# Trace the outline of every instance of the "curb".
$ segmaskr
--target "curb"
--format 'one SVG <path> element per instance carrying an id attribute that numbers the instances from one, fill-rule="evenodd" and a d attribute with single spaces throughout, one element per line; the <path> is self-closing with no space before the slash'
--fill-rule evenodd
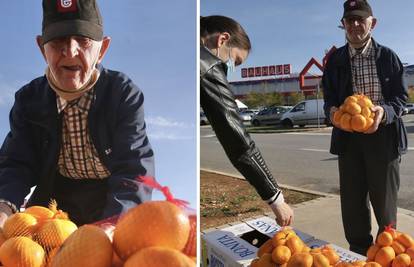
<path id="1" fill-rule="evenodd" d="M 284 184 L 279 184 L 280 188 L 285 188 L 291 190 L 309 194 L 318 195 L 322 197 L 333 198 L 339 198 L 340 196 L 336 194 L 322 192 L 320 191 L 311 190 L 298 187 Z M 200 171 L 203 171 L 212 173 L 220 175 L 227 176 L 243 180 L 245 180 L 245 178 L 241 175 L 240 175 L 229 173 L 218 171 L 206 168 L 200 168 Z M 409 210 L 401 208 L 398 208 L 398 213 L 414 218 L 414 211 Z M 318 201 L 318 199 L 314 199 L 312 200 L 311 200 L 296 204 L 295 207 L 306 205 L 306 203 L 314 201 Z"/>

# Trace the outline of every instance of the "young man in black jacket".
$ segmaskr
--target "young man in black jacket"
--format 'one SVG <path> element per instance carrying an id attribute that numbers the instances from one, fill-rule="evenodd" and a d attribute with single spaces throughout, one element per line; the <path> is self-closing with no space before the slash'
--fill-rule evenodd
<path id="1" fill-rule="evenodd" d="M 330 152 L 338 155 L 342 217 L 346 237 L 352 251 L 365 255 L 368 248 L 372 244 L 370 202 L 371 202 L 381 232 L 385 226 L 396 223 L 397 205 L 397 195 L 400 181 L 399 170 L 400 156 L 407 148 L 405 130 L 401 117 L 404 105 L 407 99 L 407 93 L 403 83 L 403 67 L 398 57 L 392 50 L 379 44 L 370 35 L 376 24 L 376 20 L 373 16 L 371 6 L 364 0 L 349 0 L 344 3 L 344 11 L 342 21 L 346 34 L 347 44 L 334 52 L 329 58 L 323 74 L 323 86 L 325 102 L 325 112 L 333 123 L 333 114 L 348 96 L 355 94 L 364 94 L 370 98 L 374 105 L 371 111 L 375 113 L 373 126 L 363 133 L 351 132 L 337 125 L 333 127 Z"/>

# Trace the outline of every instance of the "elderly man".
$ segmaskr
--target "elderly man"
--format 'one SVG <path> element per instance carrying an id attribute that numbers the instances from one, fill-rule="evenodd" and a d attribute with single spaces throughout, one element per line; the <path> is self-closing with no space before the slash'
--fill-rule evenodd
<path id="1" fill-rule="evenodd" d="M 397 205 L 397 195 L 400 181 L 399 170 L 400 156 L 407 148 L 405 129 L 401 119 L 403 108 L 407 98 L 406 90 L 403 85 L 403 67 L 398 57 L 392 50 L 377 43 L 370 35 L 376 24 L 370 5 L 364 0 L 349 0 L 344 3 L 344 11 L 342 21 L 346 34 L 347 44 L 333 53 L 328 60 L 323 77 L 323 84 L 326 114 L 332 118 L 333 114 L 344 101 L 346 97 L 356 93 L 367 95 L 375 105 L 372 109 L 375 114 L 373 126 L 364 133 L 349 132 L 338 125 L 333 128 L 331 143 L 331 153 L 338 155 L 342 217 L 346 238 L 350 245 L 351 250 L 364 255 L 373 240 L 371 233 L 370 201 L 372 205 L 379 227 L 379 231 L 383 230 L 385 226 L 396 223 Z"/>
<path id="2" fill-rule="evenodd" d="M 89 223 L 118 214 L 135 205 L 150 198 L 152 192 L 134 179 L 140 175 L 154 176 L 153 153 L 145 131 L 143 104 L 143 94 L 129 78 L 122 73 L 106 69 L 100 65 L 110 44 L 110 38 L 103 36 L 102 18 L 95 0 L 69 1 L 43 0 L 43 13 L 42 36 L 37 36 L 37 42 L 47 65 L 45 76 L 35 79 L 23 87 L 16 93 L 15 102 L 10 114 L 10 125 L 11 129 L 4 142 L 0 152 L 0 224 L 21 206 L 31 187 L 36 187 L 27 205 L 41 205 L 46 206 L 51 199 L 56 199 L 60 208 L 68 212 L 71 219 L 78 224 Z"/>

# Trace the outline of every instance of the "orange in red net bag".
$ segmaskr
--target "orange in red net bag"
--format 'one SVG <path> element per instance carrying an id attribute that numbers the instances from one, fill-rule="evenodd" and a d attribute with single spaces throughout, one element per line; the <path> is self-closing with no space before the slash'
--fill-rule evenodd
<path id="1" fill-rule="evenodd" d="M 173 255 L 179 255 L 185 258 L 196 256 L 196 216 L 193 210 L 193 215 L 189 215 L 190 210 L 187 206 L 188 202 L 174 198 L 168 187 L 161 186 L 151 177 L 139 177 L 138 181 L 148 186 L 161 191 L 167 199 L 164 201 L 149 201 L 141 204 L 129 210 L 121 216 L 116 224 L 113 237 L 113 245 L 116 253 L 121 259 L 125 261 L 134 254 L 145 248 L 156 246 L 175 250 L 180 253 Z M 150 253 L 160 253 L 165 250 L 154 250 Z"/>

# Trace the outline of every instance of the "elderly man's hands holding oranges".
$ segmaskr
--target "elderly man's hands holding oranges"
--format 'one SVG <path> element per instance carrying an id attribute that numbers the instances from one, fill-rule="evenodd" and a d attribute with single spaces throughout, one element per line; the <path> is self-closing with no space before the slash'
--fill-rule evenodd
<path id="1" fill-rule="evenodd" d="M 346 98 L 343 104 L 339 108 L 335 107 L 331 107 L 330 113 L 331 115 L 331 121 L 335 127 L 339 128 L 345 131 L 352 132 L 359 132 L 368 134 L 373 133 L 378 129 L 380 123 L 383 118 L 384 114 L 384 109 L 380 106 L 374 106 L 371 100 L 367 96 L 363 95 L 354 95 Z"/>

